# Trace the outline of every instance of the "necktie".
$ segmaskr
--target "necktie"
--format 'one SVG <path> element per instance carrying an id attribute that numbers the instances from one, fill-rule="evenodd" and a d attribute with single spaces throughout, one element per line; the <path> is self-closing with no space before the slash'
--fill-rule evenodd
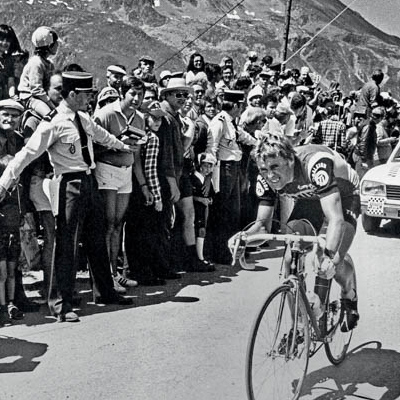
<path id="1" fill-rule="evenodd" d="M 78 128 L 81 143 L 82 155 L 84 160 L 86 164 L 90 167 L 92 163 L 91 157 L 89 152 L 88 143 L 88 138 L 86 133 L 83 127 L 78 113 L 75 114 L 76 121 Z"/>

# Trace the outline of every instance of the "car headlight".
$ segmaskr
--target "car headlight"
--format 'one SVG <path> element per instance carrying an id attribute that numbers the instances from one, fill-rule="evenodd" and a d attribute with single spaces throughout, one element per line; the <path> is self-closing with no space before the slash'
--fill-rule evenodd
<path id="1" fill-rule="evenodd" d="M 366 180 L 362 182 L 361 187 L 361 194 L 364 195 L 372 195 L 385 196 L 386 194 L 386 189 L 385 185 L 379 182 L 378 182 Z"/>

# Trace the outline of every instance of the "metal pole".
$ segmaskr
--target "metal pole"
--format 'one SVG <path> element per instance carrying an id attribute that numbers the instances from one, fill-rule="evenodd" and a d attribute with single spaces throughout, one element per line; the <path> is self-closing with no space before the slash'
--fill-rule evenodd
<path id="1" fill-rule="evenodd" d="M 292 0 L 287 0 L 286 2 L 285 17 L 285 25 L 284 38 L 282 51 L 283 57 L 283 62 L 286 61 L 287 57 L 287 52 L 289 36 L 290 26 L 291 14 Z M 282 69 L 284 69 L 284 64 L 282 64 Z"/>

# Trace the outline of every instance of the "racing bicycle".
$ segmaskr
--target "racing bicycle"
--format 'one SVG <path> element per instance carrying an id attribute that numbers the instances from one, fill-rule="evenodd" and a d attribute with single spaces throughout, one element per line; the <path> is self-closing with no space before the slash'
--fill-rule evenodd
<path id="1" fill-rule="evenodd" d="M 299 398 L 307 370 L 309 360 L 321 347 L 325 348 L 326 355 L 332 364 L 339 365 L 345 358 L 353 332 L 342 332 L 340 326 L 346 314 L 340 298 L 341 289 L 334 279 L 327 281 L 328 291 L 323 307 L 323 314 L 317 320 L 307 295 L 306 284 L 307 257 L 314 245 L 321 243 L 322 236 L 304 236 L 296 234 L 270 234 L 266 233 L 250 234 L 241 232 L 236 235 L 232 252 L 234 260 L 238 260 L 243 269 L 252 269 L 246 262 L 245 254 L 246 246 L 257 245 L 271 241 L 284 242 L 291 250 L 290 272 L 285 274 L 284 255 L 280 273 L 281 283 L 265 300 L 253 324 L 249 340 L 246 359 L 246 385 L 249 400 L 295 400 Z M 352 263 L 351 257 L 346 255 L 345 262 Z"/>

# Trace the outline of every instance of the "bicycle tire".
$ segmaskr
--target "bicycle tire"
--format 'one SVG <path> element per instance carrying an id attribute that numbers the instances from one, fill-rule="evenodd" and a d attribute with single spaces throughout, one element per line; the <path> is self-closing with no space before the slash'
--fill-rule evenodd
<path id="1" fill-rule="evenodd" d="M 344 310 L 341 304 L 341 287 L 333 278 L 328 296 L 327 309 L 322 318 L 322 322 L 325 327 L 325 331 L 328 337 L 328 341 L 325 344 L 325 350 L 328 360 L 334 365 L 338 365 L 345 359 L 352 336 L 352 331 L 348 332 L 342 332 L 340 328 L 341 323 L 344 317 Z"/>
<path id="2" fill-rule="evenodd" d="M 304 325 L 303 343 L 296 334 L 295 337 L 296 343 L 294 353 L 288 356 L 289 349 L 293 339 L 290 335 L 293 330 L 293 318 L 295 314 L 292 307 L 294 295 L 290 285 L 281 285 L 270 294 L 264 303 L 253 324 L 247 350 L 246 361 L 246 386 L 248 398 L 252 400 L 266 399 L 271 400 L 294 400 L 298 399 L 307 370 L 309 357 L 310 339 L 308 317 L 303 299 L 299 293 L 299 315 Z M 294 372 L 289 371 L 292 367 Z M 270 340 L 270 347 L 267 346 Z"/>

